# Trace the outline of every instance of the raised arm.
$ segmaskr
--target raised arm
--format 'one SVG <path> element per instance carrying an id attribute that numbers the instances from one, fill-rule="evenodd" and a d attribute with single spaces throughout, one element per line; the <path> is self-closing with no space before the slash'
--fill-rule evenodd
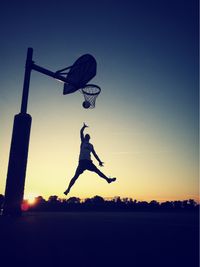
<path id="1" fill-rule="evenodd" d="M 103 166 L 104 163 L 100 160 L 94 149 L 94 147 L 92 147 L 92 151 L 91 151 L 96 159 L 99 163 L 100 166 Z"/>
<path id="2" fill-rule="evenodd" d="M 84 122 L 82 129 L 81 127 L 80 134 L 81 142 L 85 141 L 84 140 L 84 134 L 83 133 L 85 128 L 88 127 Z"/>

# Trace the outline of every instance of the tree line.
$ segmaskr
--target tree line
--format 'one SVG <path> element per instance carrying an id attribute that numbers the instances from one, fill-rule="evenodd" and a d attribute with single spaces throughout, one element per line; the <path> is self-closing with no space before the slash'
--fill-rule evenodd
<path id="1" fill-rule="evenodd" d="M 33 204 L 29 204 L 28 200 L 24 200 L 22 206 L 22 211 L 66 211 L 199 211 L 199 205 L 196 201 L 192 199 L 160 202 L 153 200 L 148 202 L 146 201 L 138 201 L 131 198 L 125 198 L 115 197 L 111 199 L 107 200 L 100 196 L 95 196 L 92 198 L 87 198 L 83 200 L 77 197 L 71 197 L 67 199 L 60 199 L 57 195 L 52 195 L 46 200 L 41 196 L 36 197 Z M 4 200 L 4 196 L 0 194 L 0 207 L 2 207 Z"/>

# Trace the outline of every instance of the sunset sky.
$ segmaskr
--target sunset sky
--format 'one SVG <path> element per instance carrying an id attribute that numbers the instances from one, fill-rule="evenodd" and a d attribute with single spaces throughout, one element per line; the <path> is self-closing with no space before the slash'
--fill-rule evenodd
<path id="1" fill-rule="evenodd" d="M 117 181 L 109 185 L 95 174 L 87 171 L 79 178 L 69 195 L 84 198 L 99 195 L 106 197 L 118 196 L 146 200 L 198 199 L 198 5 L 196 0 L 97 0 L 93 1 L 35 0 L 2 0 L 0 11 L 1 36 L 0 49 L 0 190 L 0 194 L 4 194 L 14 114 L 19 114 L 24 74 L 24 70 L 27 48 L 34 47 L 33 61 L 37 64 L 53 71 L 69 66 L 80 56 L 87 53 L 91 54 L 97 59 L 97 75 L 91 82 L 100 86 L 102 91 L 97 100 L 95 110 L 86 110 L 82 109 L 83 96 L 78 92 L 67 96 L 62 96 L 63 84 L 49 77 L 33 71 L 31 77 L 28 112 L 32 117 L 32 122 L 25 190 L 25 197 L 41 195 L 46 198 L 52 194 L 64 198 L 63 193 L 75 171 L 78 161 L 80 142 L 79 131 L 85 121 L 90 127 L 85 131 L 91 135 L 91 140 L 99 157 L 105 162 L 105 167 L 101 169 L 106 175 L 117 177 Z"/>

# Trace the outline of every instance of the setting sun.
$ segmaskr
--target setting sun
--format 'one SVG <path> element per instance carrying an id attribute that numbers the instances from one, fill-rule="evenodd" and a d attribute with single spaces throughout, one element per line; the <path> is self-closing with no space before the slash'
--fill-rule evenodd
<path id="1" fill-rule="evenodd" d="M 29 205 L 31 205 L 35 204 L 36 200 L 37 194 L 33 193 L 28 193 L 27 196 L 26 194 L 24 199 L 27 200 Z"/>

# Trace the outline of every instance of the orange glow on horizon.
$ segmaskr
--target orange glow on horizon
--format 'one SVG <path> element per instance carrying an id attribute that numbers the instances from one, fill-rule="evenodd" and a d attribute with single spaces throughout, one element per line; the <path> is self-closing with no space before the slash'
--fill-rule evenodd
<path id="1" fill-rule="evenodd" d="M 35 204 L 36 202 L 36 198 L 38 195 L 39 194 L 31 193 L 27 193 L 24 198 L 25 200 L 26 202 L 27 200 L 27 204 L 30 206 Z"/>

